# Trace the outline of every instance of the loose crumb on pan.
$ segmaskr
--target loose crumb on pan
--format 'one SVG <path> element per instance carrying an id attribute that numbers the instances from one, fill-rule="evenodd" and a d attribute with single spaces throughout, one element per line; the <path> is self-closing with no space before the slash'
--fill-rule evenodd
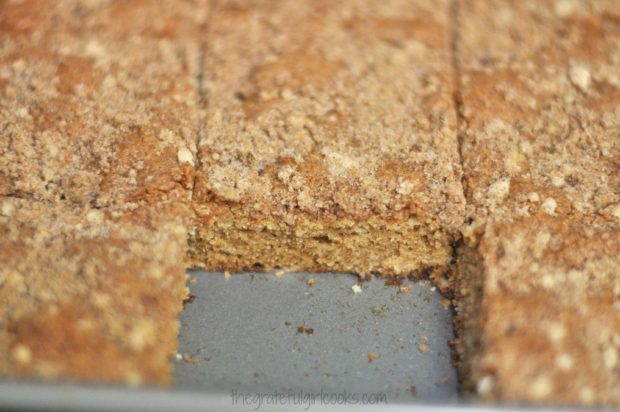
<path id="1" fill-rule="evenodd" d="M 314 329 L 312 328 L 308 328 L 302 325 L 297 327 L 297 333 L 300 334 L 304 334 L 311 335 L 314 333 Z"/>
<path id="2" fill-rule="evenodd" d="M 399 292 L 404 294 L 408 293 L 412 290 L 413 286 L 414 285 L 406 285 L 404 286 L 400 286 L 399 288 Z"/>
<path id="3" fill-rule="evenodd" d="M 182 356 L 182 360 L 186 363 L 192 364 L 192 365 L 196 366 L 200 365 L 200 360 L 191 356 L 189 353 L 184 353 Z"/>

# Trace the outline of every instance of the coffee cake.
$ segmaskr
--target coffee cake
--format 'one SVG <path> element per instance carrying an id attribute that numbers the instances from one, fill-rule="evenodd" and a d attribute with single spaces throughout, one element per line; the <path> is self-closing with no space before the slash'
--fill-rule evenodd
<path id="1" fill-rule="evenodd" d="M 370 273 L 392 276 L 431 274 L 443 290 L 455 294 L 456 351 L 464 390 L 490 400 L 562 404 L 620 404 L 618 311 L 620 248 L 620 109 L 620 16 L 614 1 L 387 0 L 383 1 L 208 0 L 100 2 L 28 0 L 0 5 L 0 262 L 0 375 L 90 379 L 135 384 L 168 382 L 182 300 L 186 295 L 183 270 L 188 264 L 225 271 L 278 269 Z M 444 270 L 454 263 L 451 290 L 445 290 Z"/>
<path id="2" fill-rule="evenodd" d="M 147 224 L 121 221 L 107 217 L 105 212 L 87 207 L 70 207 L 54 203 L 38 202 L 6 196 L 1 202 L 0 230 L 4 233 L 0 241 L 0 280 L 0 375 L 24 376 L 51 379 L 84 379 L 113 382 L 124 382 L 131 385 L 169 382 L 171 367 L 169 359 L 176 350 L 178 327 L 177 317 L 185 294 L 184 265 L 186 228 L 179 222 L 161 222 L 155 230 Z"/>
<path id="3" fill-rule="evenodd" d="M 463 231 L 465 242 L 459 251 L 456 285 L 458 351 L 464 388 L 488 399 L 516 402 L 567 404 L 607 404 L 620 402 L 620 382 L 616 370 L 617 352 L 620 348 L 618 300 L 620 293 L 620 186 L 618 133 L 620 114 L 617 103 L 620 96 L 620 33 L 616 3 L 603 1 L 555 2 L 524 1 L 513 3 L 480 0 L 460 2 L 457 53 L 462 123 L 460 134 L 465 192 L 473 212 Z"/>
<path id="4" fill-rule="evenodd" d="M 207 105 L 204 132 L 200 145 L 193 205 L 200 223 L 190 237 L 190 256 L 196 265 L 211 270 L 267 270 L 274 269 L 351 272 L 360 274 L 409 275 L 427 267 L 446 266 L 463 215 L 464 205 L 456 137 L 456 118 L 453 106 L 448 26 L 448 3 L 420 1 L 348 2 L 279 0 L 271 2 L 257 1 L 221 1 L 213 11 L 207 30 L 204 78 Z"/>
<path id="5" fill-rule="evenodd" d="M 185 292 L 185 248 L 198 124 L 196 83 L 199 45 L 197 33 L 208 9 L 200 2 L 148 2 L 88 3 L 71 0 L 54 2 L 27 1 L 1 4 L 0 18 L 0 122 L 0 232 L 0 374 L 121 381 L 132 384 L 169 382 L 170 374 L 169 356 L 176 351 L 177 318 Z"/>

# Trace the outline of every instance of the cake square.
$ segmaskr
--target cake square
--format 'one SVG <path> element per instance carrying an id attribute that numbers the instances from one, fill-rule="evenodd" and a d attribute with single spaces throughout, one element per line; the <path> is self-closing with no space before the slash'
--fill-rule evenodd
<path id="1" fill-rule="evenodd" d="M 470 1 L 460 3 L 457 54 L 462 123 L 460 134 L 466 195 L 473 212 L 463 229 L 464 241 L 458 252 L 455 278 L 457 349 L 464 389 L 494 401 L 543 404 L 588 405 L 617 404 L 620 385 L 615 368 L 618 346 L 619 239 L 620 221 L 620 146 L 618 140 L 618 67 L 616 63 L 620 31 L 613 23 L 616 13 L 611 3 L 593 1 L 575 2 L 535 2 Z"/>
<path id="2" fill-rule="evenodd" d="M 169 384 L 172 354 L 176 353 L 178 318 L 185 295 L 186 241 L 199 117 L 197 81 L 200 42 L 198 33 L 208 10 L 205 2 L 154 1 L 101 3 L 66 0 L 50 2 L 17 2 L 2 4 L 0 52 L 0 263 L 0 375 L 59 379 L 83 379 L 134 384 Z"/>
<path id="3" fill-rule="evenodd" d="M 0 230 L 4 233 L 0 240 L 0 375 L 49 379 L 94 380 L 101 382 L 122 382 L 130 385 L 170 383 L 171 359 L 176 350 L 179 325 L 177 320 L 186 292 L 184 271 L 186 228 L 178 221 L 161 222 L 155 230 L 144 224 L 109 219 L 104 212 L 86 207 L 75 207 L 14 198 L 3 198 L 1 202 Z"/>
<path id="4" fill-rule="evenodd" d="M 620 228 L 595 227 L 576 219 L 555 219 L 542 214 L 509 222 L 489 224 L 477 245 L 460 249 L 457 296 L 461 304 L 457 318 L 458 354 L 462 356 L 461 371 L 465 379 L 463 389 L 476 392 L 482 398 L 514 403 L 581 405 L 617 404 L 620 382 L 616 372 L 620 347 L 618 304 L 620 293 L 620 277 L 617 272 L 620 261 Z"/>
<path id="5" fill-rule="evenodd" d="M 199 224 L 190 236 L 190 256 L 195 265 L 211 270 L 269 270 L 274 269 L 351 272 L 363 275 L 371 273 L 406 276 L 428 272 L 428 268 L 446 268 L 464 211 L 460 164 L 456 138 L 456 116 L 452 97 L 453 87 L 450 59 L 448 2 L 405 1 L 395 0 L 380 2 L 223 1 L 212 11 L 208 27 L 203 80 L 207 103 L 204 130 L 201 138 L 193 203 Z"/>

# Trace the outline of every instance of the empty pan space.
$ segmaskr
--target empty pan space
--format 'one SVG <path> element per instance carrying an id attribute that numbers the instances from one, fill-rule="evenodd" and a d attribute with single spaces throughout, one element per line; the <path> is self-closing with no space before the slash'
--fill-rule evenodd
<path id="1" fill-rule="evenodd" d="M 349 394 L 386 394 L 388 402 L 451 401 L 457 398 L 457 384 L 448 342 L 452 338 L 451 309 L 444 307 L 445 302 L 437 290 L 427 281 L 406 282 L 401 287 L 386 285 L 384 279 L 376 278 L 359 284 L 356 276 L 337 274 L 286 273 L 278 279 L 273 273 L 225 275 L 221 273 L 189 272 L 193 279 L 190 285 L 192 296 L 181 316 L 180 347 L 175 366 L 174 377 L 178 388 L 224 394 L 250 394 L 278 392 Z M 354 284 L 362 288 L 357 294 L 353 289 Z"/>

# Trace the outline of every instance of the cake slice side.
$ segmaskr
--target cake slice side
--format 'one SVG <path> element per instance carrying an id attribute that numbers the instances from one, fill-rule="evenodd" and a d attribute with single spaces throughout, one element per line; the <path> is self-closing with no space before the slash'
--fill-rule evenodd
<path id="1" fill-rule="evenodd" d="M 457 346 L 463 356 L 460 366 L 464 390 L 476 393 L 484 399 L 513 403 L 569 405 L 603 405 L 618 404 L 620 381 L 615 373 L 618 363 L 620 317 L 617 304 L 620 291 L 620 278 L 617 271 L 620 260 L 620 228 L 594 225 L 578 219 L 554 219 L 542 214 L 509 222 L 489 224 L 477 247 L 463 247 L 460 251 L 474 256 L 459 260 L 458 275 L 462 279 L 456 292 L 461 310 L 456 319 L 457 333 L 460 337 Z M 477 292 L 478 300 L 473 303 L 470 298 Z"/>
<path id="2" fill-rule="evenodd" d="M 70 1 L 2 3 L 0 17 L 0 94 L 0 233 L 0 375 L 55 379 L 80 379 L 133 384 L 169 384 L 172 357 L 177 347 L 178 316 L 185 296 L 186 236 L 189 221 L 198 119 L 196 78 L 198 69 L 199 32 L 207 10 L 205 2 L 142 2 L 88 3 Z"/>
<path id="3" fill-rule="evenodd" d="M 461 172 L 456 141 L 456 119 L 452 99 L 447 2 L 409 1 L 394 0 L 386 2 L 246 2 L 222 1 L 214 11 L 207 37 L 204 78 L 208 100 L 205 122 L 205 135 L 199 146 L 199 160 L 193 204 L 199 222 L 190 238 L 190 254 L 195 264 L 210 270 L 269 270 L 275 268 L 399 275 L 415 274 L 430 266 L 447 266 L 463 214 L 464 202 L 460 180 Z"/>
<path id="4" fill-rule="evenodd" d="M 460 132 L 466 194 L 473 211 L 463 230 L 464 243 L 460 248 L 455 279 L 457 350 L 464 388 L 488 400 L 516 403 L 579 405 L 618 404 L 619 383 L 615 369 L 618 346 L 618 232 L 620 225 L 620 145 L 617 136 L 620 117 L 616 107 L 619 95 L 617 55 L 620 32 L 614 22 L 617 15 L 613 2 L 507 2 L 482 1 L 460 2 L 457 57 L 460 71 L 463 128 Z"/>
<path id="5" fill-rule="evenodd" d="M 169 358 L 176 352 L 179 325 L 177 319 L 186 296 L 184 268 L 186 229 L 182 221 L 161 222 L 156 230 L 139 223 L 119 222 L 105 217 L 105 213 L 86 207 L 74 207 L 5 197 L 0 202 L 3 212 L 0 225 L 3 235 L 0 241 L 0 259 L 3 263 L 0 269 L 0 375 L 44 379 L 93 381 L 133 385 L 170 383 L 172 365 Z"/>

